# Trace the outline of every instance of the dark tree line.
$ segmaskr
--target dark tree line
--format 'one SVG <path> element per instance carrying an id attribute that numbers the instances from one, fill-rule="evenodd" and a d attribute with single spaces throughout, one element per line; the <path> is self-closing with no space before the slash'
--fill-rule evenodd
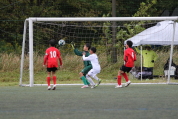
<path id="1" fill-rule="evenodd" d="M 21 49 L 22 38 L 23 32 L 24 20 L 29 17 L 101 17 L 105 14 L 106 15 L 107 14 L 111 16 L 112 6 L 112 0 L 3 0 L 1 1 L 0 2 L 0 35 L 0 43 L 1 47 L 0 48 L 0 52 L 9 51 L 17 51 Z M 139 11 L 141 12 L 135 16 L 160 16 L 164 10 L 168 10 L 170 11 L 170 15 L 177 6 L 178 8 L 178 1 L 176 0 L 122 0 L 116 0 L 116 16 L 119 17 L 129 17 L 134 16 Z M 144 2 L 146 7 L 148 3 L 149 4 L 153 4 L 151 8 L 150 9 L 149 7 L 147 11 L 141 11 L 140 8 L 140 4 Z M 143 14 L 141 13 L 144 12 Z M 9 50 L 12 49 L 14 50 Z"/>

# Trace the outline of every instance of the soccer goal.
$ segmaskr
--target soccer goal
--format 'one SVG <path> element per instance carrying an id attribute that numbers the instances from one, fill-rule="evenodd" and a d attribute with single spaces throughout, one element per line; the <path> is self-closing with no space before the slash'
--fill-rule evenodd
<path id="1" fill-rule="evenodd" d="M 178 44 L 177 23 L 178 17 L 91 17 L 69 18 L 53 18 L 49 17 L 45 18 L 38 17 L 25 19 L 24 28 L 21 60 L 20 73 L 19 86 L 28 86 L 32 87 L 35 85 L 41 85 L 40 82 L 45 81 L 45 70 L 42 66 L 45 49 L 49 47 L 48 40 L 54 39 L 57 41 L 63 38 L 67 44 L 60 49 L 64 56 L 62 57 L 69 59 L 75 56 L 69 57 L 65 55 L 72 54 L 72 50 L 70 46 L 70 42 L 75 42 L 77 48 L 82 49 L 83 42 L 87 42 L 97 46 L 99 54 L 102 54 L 102 58 L 100 58 L 100 62 L 102 67 L 108 69 L 108 72 L 117 72 L 119 69 L 119 65 L 117 71 L 107 67 L 108 62 L 118 65 L 122 62 L 122 58 L 124 46 L 124 41 L 129 40 L 129 39 L 133 41 L 133 46 L 139 46 L 150 45 L 157 50 L 158 58 L 155 62 L 154 72 L 159 78 L 165 75 L 167 84 L 174 82 L 175 81 L 170 80 L 174 78 L 170 76 L 171 70 L 171 65 L 172 59 L 176 58 L 176 53 L 172 51 Z M 169 57 L 169 66 L 168 71 L 166 77 L 163 69 L 163 67 Z M 142 67 L 142 60 L 141 55 L 137 55 L 137 60 L 135 64 L 140 67 Z M 160 28 L 156 29 L 149 30 L 143 34 L 140 33 L 148 29 L 150 29 L 155 26 L 161 26 Z M 75 63 L 72 61 L 67 61 L 64 63 Z M 163 27 L 162 22 L 165 22 Z M 135 37 L 138 35 L 140 37 Z M 111 75 L 111 79 L 113 78 Z M 38 78 L 41 77 L 41 79 Z M 38 80 L 38 82 L 35 81 Z"/>

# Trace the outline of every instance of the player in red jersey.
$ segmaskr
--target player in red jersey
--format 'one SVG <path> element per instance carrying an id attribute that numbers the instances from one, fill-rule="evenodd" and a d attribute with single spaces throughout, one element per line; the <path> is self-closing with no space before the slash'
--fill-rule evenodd
<path id="1" fill-rule="evenodd" d="M 47 68 L 47 76 L 46 80 L 48 85 L 48 88 L 46 89 L 50 90 L 51 88 L 50 83 L 51 77 L 52 77 L 54 85 L 53 86 L 52 90 L 55 90 L 56 88 L 56 71 L 58 66 L 58 62 L 60 62 L 60 68 L 62 68 L 62 60 L 60 52 L 56 47 L 55 49 L 55 44 L 56 44 L 55 40 L 50 40 L 49 42 L 50 46 L 47 50 L 46 48 L 46 52 L 44 58 L 43 66 Z"/>
<path id="2" fill-rule="evenodd" d="M 126 44 L 126 50 L 124 52 L 124 59 L 125 63 L 120 69 L 118 72 L 117 83 L 119 84 L 114 88 L 120 88 L 122 87 L 121 82 L 122 75 L 125 79 L 126 81 L 125 87 L 130 86 L 128 85 L 132 82 L 128 79 L 127 73 L 126 75 L 126 71 L 128 73 L 132 68 L 133 66 L 134 68 L 134 61 L 136 61 L 136 56 L 135 51 L 131 48 L 133 44 L 133 42 L 131 41 L 127 41 Z"/>

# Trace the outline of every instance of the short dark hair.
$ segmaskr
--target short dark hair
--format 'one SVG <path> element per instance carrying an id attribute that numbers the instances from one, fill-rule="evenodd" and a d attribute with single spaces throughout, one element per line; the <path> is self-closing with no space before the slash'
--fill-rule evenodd
<path id="1" fill-rule="evenodd" d="M 55 46 L 56 45 L 56 41 L 53 39 L 49 41 L 49 43 L 51 46 Z"/>
<path id="2" fill-rule="evenodd" d="M 133 43 L 133 42 L 129 40 L 125 43 L 130 47 L 132 47 Z"/>
<path id="3" fill-rule="evenodd" d="M 96 52 L 96 48 L 95 47 L 91 47 L 90 51 L 91 50 L 92 50 L 94 54 Z"/>
<path id="4" fill-rule="evenodd" d="M 88 46 L 88 51 L 91 47 L 92 46 L 88 43 L 84 44 L 86 45 L 87 48 Z"/>

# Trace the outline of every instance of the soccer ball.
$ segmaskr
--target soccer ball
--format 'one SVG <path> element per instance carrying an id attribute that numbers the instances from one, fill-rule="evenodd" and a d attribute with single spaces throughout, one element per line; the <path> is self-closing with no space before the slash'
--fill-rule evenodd
<path id="1" fill-rule="evenodd" d="M 58 41 L 59 46 L 61 46 L 65 45 L 65 41 L 62 39 Z"/>

